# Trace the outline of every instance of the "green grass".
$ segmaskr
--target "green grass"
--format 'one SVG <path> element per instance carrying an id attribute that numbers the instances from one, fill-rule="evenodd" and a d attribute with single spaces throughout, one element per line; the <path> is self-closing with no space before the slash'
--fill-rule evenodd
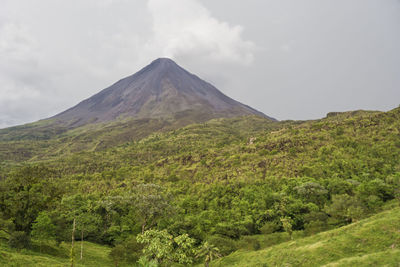
<path id="1" fill-rule="evenodd" d="M 39 253 L 39 249 L 34 243 L 32 250 L 28 250 L 24 249 L 20 251 L 9 248 L 6 243 L 0 241 L 0 266 L 13 266 L 17 267 L 28 266 L 50 266 L 55 267 L 60 266 L 70 266 L 70 261 L 69 257 L 70 251 L 70 244 L 62 243 L 60 247 L 52 246 L 43 246 L 43 253 Z M 75 259 L 76 266 L 114 266 L 111 260 L 108 256 L 111 248 L 88 242 L 84 242 L 84 250 L 83 259 L 80 261 L 80 242 L 76 242 L 76 261 Z"/>
<path id="2" fill-rule="evenodd" d="M 397 207 L 390 210 L 384 211 L 376 215 L 341 228 L 321 233 L 308 237 L 286 242 L 257 251 L 248 251 L 240 250 L 214 262 L 211 266 L 400 266 L 400 208 Z"/>

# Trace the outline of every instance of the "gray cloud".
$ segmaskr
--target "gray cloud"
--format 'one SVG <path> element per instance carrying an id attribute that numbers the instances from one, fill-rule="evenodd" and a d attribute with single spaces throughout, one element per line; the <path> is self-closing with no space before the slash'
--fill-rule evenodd
<path id="1" fill-rule="evenodd" d="M 239 1 L 219 0 L 221 1 L 203 0 L 207 7 L 213 10 L 213 14 L 223 20 L 230 22 L 234 21 L 245 27 L 244 37 L 250 37 L 259 46 L 265 49 L 257 51 L 254 62 L 248 70 L 231 76 L 230 83 L 222 86 L 224 90 L 239 99 L 246 99 L 247 103 L 279 119 L 306 119 L 323 117 L 327 112 L 360 109 L 371 109 L 388 110 L 397 106 L 400 102 L 400 75 L 396 74 L 400 68 L 400 6 L 397 0 L 331 0 L 327 1 L 311 0 L 284 0 L 280 1 L 270 0 L 248 0 L 245 5 Z M 230 12 L 226 12 L 226 6 L 230 4 Z M 237 88 L 251 88 L 251 90 L 241 90 Z"/>
<path id="2" fill-rule="evenodd" d="M 0 128 L 41 119 L 62 111 L 125 76 L 132 74 L 155 58 L 162 56 L 172 56 L 178 63 L 213 83 L 225 93 L 234 98 L 280 119 L 306 119 L 322 117 L 329 111 L 361 108 L 386 110 L 398 106 L 400 97 L 400 52 L 400 5 L 398 0 L 278 0 L 252 0 L 244 1 L 222 0 L 86 0 L 56 1 L 3 0 L 0 17 Z"/>

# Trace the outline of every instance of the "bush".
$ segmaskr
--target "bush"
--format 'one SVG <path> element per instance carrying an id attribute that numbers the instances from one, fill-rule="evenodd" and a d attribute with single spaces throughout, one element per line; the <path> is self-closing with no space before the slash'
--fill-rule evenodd
<path id="1" fill-rule="evenodd" d="M 230 238 L 217 235 L 210 238 L 209 239 L 209 243 L 213 245 L 218 248 L 219 248 L 220 252 L 223 256 L 225 256 L 237 250 L 237 247 L 234 241 L 231 239 Z"/>
<path id="2" fill-rule="evenodd" d="M 215 227 L 213 234 L 223 235 L 234 239 L 240 237 L 240 234 L 246 233 L 246 229 L 242 226 L 237 226 L 231 223 L 221 222 L 223 223 L 218 223 Z"/>
<path id="3" fill-rule="evenodd" d="M 253 250 L 257 251 L 257 249 L 258 251 L 261 247 L 260 243 L 257 239 L 254 243 L 253 241 L 252 247 L 253 245 Z"/>
<path id="4" fill-rule="evenodd" d="M 306 224 L 305 225 L 305 229 L 304 231 L 306 235 L 311 235 L 327 230 L 328 227 L 327 226 L 326 221 L 322 221 L 316 220 L 317 221 L 312 221 Z"/>
<path id="5" fill-rule="evenodd" d="M 281 227 L 279 223 L 273 221 L 271 222 L 266 222 L 260 229 L 260 230 L 262 234 L 270 234 L 279 231 Z"/>
<path id="6" fill-rule="evenodd" d="M 325 211 L 332 217 L 330 219 L 334 221 L 333 224 L 337 224 L 339 225 L 343 223 L 350 223 L 358 220 L 365 216 L 365 211 L 363 206 L 359 199 L 355 197 L 344 194 L 340 195 L 332 195 L 332 203 L 328 206 L 325 207 Z"/>
<path id="7" fill-rule="evenodd" d="M 120 262 L 122 262 L 124 260 L 125 256 L 125 248 L 121 245 L 117 245 L 110 251 L 109 256 L 113 261 L 116 267 L 117 266 L 118 266 Z"/>
<path id="8" fill-rule="evenodd" d="M 28 234 L 22 231 L 16 231 L 12 233 L 9 239 L 8 243 L 11 248 L 15 248 L 19 250 L 25 248 L 29 248 L 30 246 L 30 239 Z"/>
<path id="9" fill-rule="evenodd" d="M 255 251 L 260 249 L 261 247 L 259 240 L 255 237 L 249 236 L 244 236 L 240 241 L 240 246 L 241 248 L 245 248 L 249 250 L 253 250 Z"/>
<path id="10" fill-rule="evenodd" d="M 135 236 L 132 236 L 123 242 L 122 244 L 125 248 L 126 252 L 125 256 L 125 260 L 129 263 L 132 263 L 137 262 L 142 254 L 143 245 L 138 243 Z"/>

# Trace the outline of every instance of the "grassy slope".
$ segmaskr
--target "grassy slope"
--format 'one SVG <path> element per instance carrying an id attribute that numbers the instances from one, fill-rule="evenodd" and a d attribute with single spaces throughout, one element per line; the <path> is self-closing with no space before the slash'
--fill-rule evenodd
<path id="1" fill-rule="evenodd" d="M 19 252 L 14 249 L 9 248 L 6 243 L 0 241 L 0 266 L 55 266 L 70 266 L 69 254 L 70 245 L 64 243 L 59 247 L 50 246 L 42 248 L 45 253 L 39 253 L 37 247 L 32 250 L 23 250 Z M 114 266 L 108 255 L 110 248 L 103 246 L 87 242 L 84 242 L 84 256 L 83 260 L 80 260 L 80 242 L 76 242 L 76 266 Z"/>
<path id="2" fill-rule="evenodd" d="M 341 228 L 321 233 L 308 237 L 287 242 L 267 248 L 262 250 L 249 252 L 245 251 L 238 251 L 213 263 L 212 266 L 399 266 L 400 262 L 400 208 L 396 207 L 371 217 Z"/>

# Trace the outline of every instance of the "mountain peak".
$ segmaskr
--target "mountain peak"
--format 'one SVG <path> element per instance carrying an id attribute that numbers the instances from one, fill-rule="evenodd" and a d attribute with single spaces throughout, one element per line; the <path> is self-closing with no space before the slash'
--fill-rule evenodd
<path id="1" fill-rule="evenodd" d="M 162 58 L 158 58 L 151 62 L 154 63 L 172 63 L 177 65 L 172 59 L 164 57 L 160 57 Z"/>
<path id="2" fill-rule="evenodd" d="M 144 118 L 166 118 L 170 119 L 186 117 L 190 114 L 191 118 L 185 118 L 191 122 L 199 122 L 214 118 L 239 116 L 253 114 L 266 117 L 263 113 L 259 112 L 228 97 L 213 86 L 190 73 L 168 58 L 158 58 L 138 72 L 121 80 L 75 106 L 57 115 L 53 118 L 62 123 L 75 127 L 90 123 L 110 121 L 123 117 Z"/>
<path id="3" fill-rule="evenodd" d="M 158 58 L 145 67 L 140 71 L 137 73 L 133 75 L 135 75 L 139 73 L 150 71 L 163 71 L 175 69 L 183 69 L 179 67 L 179 65 L 169 58 Z"/>
<path id="4" fill-rule="evenodd" d="M 170 67 L 178 67 L 178 66 L 172 59 L 168 58 L 159 58 L 151 62 L 148 66 L 151 67 L 163 67 L 161 68 Z"/>

